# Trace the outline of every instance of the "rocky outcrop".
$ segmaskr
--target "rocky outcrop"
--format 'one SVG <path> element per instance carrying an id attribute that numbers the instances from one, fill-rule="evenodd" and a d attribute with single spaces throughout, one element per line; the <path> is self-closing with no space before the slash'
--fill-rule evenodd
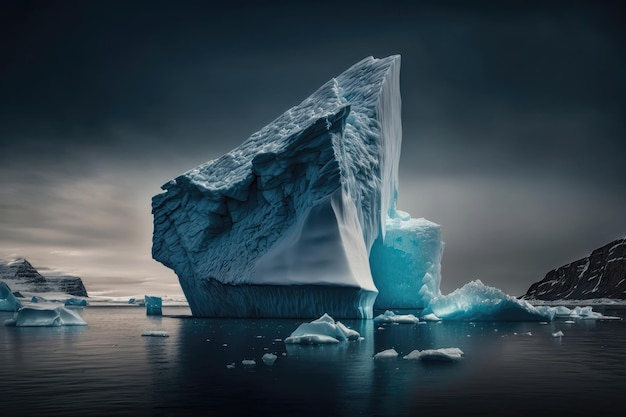
<path id="1" fill-rule="evenodd" d="M 548 272 L 544 279 L 532 285 L 522 298 L 529 299 L 552 300 L 579 299 L 596 299 L 603 298 L 626 299 L 626 263 L 625 259 L 626 253 L 626 238 L 621 238 L 593 251 L 589 256 Z"/>
<path id="2" fill-rule="evenodd" d="M 20 258 L 9 261 L 0 261 L 0 280 L 5 281 L 9 286 L 13 292 L 33 292 L 37 293 L 54 292 L 61 292 L 76 296 L 88 297 L 88 294 L 81 278 L 74 276 L 50 276 L 48 277 L 41 275 L 26 259 Z"/>

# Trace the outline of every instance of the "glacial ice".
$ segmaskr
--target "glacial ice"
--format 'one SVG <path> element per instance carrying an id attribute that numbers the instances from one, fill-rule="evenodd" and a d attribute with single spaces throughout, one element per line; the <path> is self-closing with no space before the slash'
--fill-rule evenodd
<path id="1" fill-rule="evenodd" d="M 441 361 L 452 362 L 461 360 L 464 353 L 461 349 L 457 348 L 442 348 L 438 349 L 428 349 L 420 351 L 418 350 L 414 350 L 405 356 L 402 359 L 409 360 L 436 361 Z"/>
<path id="2" fill-rule="evenodd" d="M 162 299 L 161 297 L 145 295 L 145 299 L 146 313 L 149 316 L 162 316 Z"/>
<path id="3" fill-rule="evenodd" d="M 4 281 L 0 281 L 0 311 L 17 311 L 22 305 L 20 301 L 16 298 L 9 287 Z"/>
<path id="4" fill-rule="evenodd" d="M 6 321 L 5 325 L 9 326 L 26 327 L 47 327 L 70 326 L 82 326 L 87 324 L 77 312 L 69 309 L 60 304 L 52 303 L 31 303 L 20 308 L 12 319 Z"/>
<path id="5" fill-rule="evenodd" d="M 332 317 L 325 313 L 319 318 L 309 323 L 303 323 L 288 337 L 283 342 L 287 344 L 303 344 L 307 345 L 320 344 L 334 344 L 349 340 L 359 340 L 360 334 L 354 330 L 348 328 L 340 322 L 336 322 Z"/>
<path id="6" fill-rule="evenodd" d="M 197 316 L 255 317 L 316 317 L 326 312 L 336 317 L 371 318 L 373 305 L 378 292 L 384 304 L 402 303 L 401 307 L 423 307 L 427 300 L 438 295 L 439 263 L 442 248 L 438 226 L 396 210 L 398 173 L 401 141 L 401 103 L 399 87 L 400 56 L 392 56 L 384 59 L 366 58 L 328 82 L 302 102 L 250 137 L 236 149 L 185 173 L 163 185 L 164 192 L 153 197 L 152 205 L 154 218 L 153 257 L 176 272 L 193 314 Z"/>
<path id="7" fill-rule="evenodd" d="M 87 301 L 85 299 L 81 298 L 77 298 L 71 297 L 73 298 L 69 298 L 64 302 L 65 306 L 69 306 L 84 307 L 88 305 Z"/>
<path id="8" fill-rule="evenodd" d="M 423 313 L 428 314 L 432 313 L 443 320 L 474 321 L 484 321 L 488 320 L 503 321 L 551 321 L 555 314 L 555 308 L 540 306 L 535 307 L 525 300 L 521 300 L 506 294 L 497 288 L 486 286 L 479 279 L 468 283 L 449 294 L 433 298 Z"/>
<path id="9" fill-rule="evenodd" d="M 441 259 L 443 251 L 443 245 L 440 226 L 423 218 L 415 219 L 407 213 L 397 210 L 394 216 L 386 218 L 386 232 L 385 237 L 379 236 L 373 244 L 370 255 L 370 265 L 373 278 L 379 293 L 374 305 L 376 309 L 398 308 L 413 309 L 426 307 L 431 299 L 440 295 Z"/>

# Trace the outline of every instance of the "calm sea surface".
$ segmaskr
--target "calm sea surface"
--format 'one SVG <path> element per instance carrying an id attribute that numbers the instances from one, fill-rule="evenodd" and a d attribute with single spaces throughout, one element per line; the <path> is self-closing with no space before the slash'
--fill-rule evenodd
<path id="1" fill-rule="evenodd" d="M 196 319 L 188 317 L 189 309 L 178 307 L 164 308 L 165 317 L 147 317 L 142 307 L 89 307 L 80 312 L 89 326 L 57 328 L 20 328 L 0 326 L 0 416 L 251 416 L 255 415 L 298 416 L 496 416 L 550 414 L 590 416 L 624 415 L 626 379 L 626 321 L 578 321 L 571 325 L 559 320 L 548 324 L 499 322 L 455 323 L 431 323 L 419 325 L 386 325 L 379 329 L 372 321 L 344 320 L 347 325 L 359 331 L 365 340 L 332 346 L 305 347 L 287 346 L 281 341 L 295 329 L 301 320 L 252 320 Z M 424 363 L 400 358 L 414 349 L 438 348 L 459 346 L 466 355 L 461 363 Z M 394 347 L 401 355 L 397 360 L 372 360 L 374 353 Z M 169 332 L 170 338 L 142 337 L 142 331 L 159 330 Z M 266 366 L 260 358 L 269 351 L 279 356 L 273 366 Z M 607 309 L 603 312 L 626 317 L 626 310 Z M 241 365 L 244 358 L 257 361 L 252 369 Z M 12 317 L 12 313 L 0 313 L 0 323 Z M 550 334 L 561 329 L 565 336 L 557 339 Z M 226 367 L 235 362 L 234 370 Z"/>

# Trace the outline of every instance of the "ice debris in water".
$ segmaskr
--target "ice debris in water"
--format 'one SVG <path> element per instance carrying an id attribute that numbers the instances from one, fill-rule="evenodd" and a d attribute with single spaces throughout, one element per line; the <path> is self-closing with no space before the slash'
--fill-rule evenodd
<path id="1" fill-rule="evenodd" d="M 142 336 L 149 337 L 169 337 L 169 333 L 168 333 L 165 331 L 155 330 L 151 330 L 153 331 L 146 331 L 141 334 Z"/>
<path id="2" fill-rule="evenodd" d="M 20 301 L 16 298 L 9 287 L 4 281 L 0 281 L 0 311 L 17 311 L 22 305 Z"/>
<path id="3" fill-rule="evenodd" d="M 242 365 L 245 367 L 254 367 L 256 366 L 256 362 L 255 360 L 245 359 L 243 360 L 242 361 Z"/>
<path id="4" fill-rule="evenodd" d="M 340 322 L 336 321 L 326 313 L 323 316 L 309 323 L 303 323 L 288 337 L 283 342 L 287 344 L 333 344 L 349 340 L 359 340 L 360 334 L 354 330 L 348 328 Z"/>
<path id="5" fill-rule="evenodd" d="M 438 349 L 428 349 L 420 351 L 418 350 L 414 350 L 404 357 L 404 359 L 409 360 L 436 361 L 457 361 L 462 359 L 464 353 L 461 349 L 457 348 L 442 348 Z"/>
<path id="6" fill-rule="evenodd" d="M 428 313 L 430 314 L 426 314 L 421 317 L 421 320 L 425 322 L 437 322 L 441 321 L 441 318 L 440 318 L 433 313 Z"/>
<path id="7" fill-rule="evenodd" d="M 236 365 L 234 362 L 230 364 L 228 364 L 225 366 L 229 369 L 233 369 L 237 366 Z"/>
<path id="8" fill-rule="evenodd" d="M 262 356 L 262 360 L 264 364 L 268 366 L 272 366 L 273 365 L 277 358 L 277 356 L 271 353 L 267 353 Z"/>
<path id="9" fill-rule="evenodd" d="M 82 326 L 87 324 L 77 312 L 69 309 L 62 305 L 51 303 L 35 303 L 21 307 L 15 314 L 14 318 L 6 321 L 5 325 L 9 326 L 28 327 L 47 327 L 70 326 Z"/>
<path id="10" fill-rule="evenodd" d="M 384 359 L 390 359 L 397 358 L 398 354 L 398 353 L 395 349 L 391 348 L 392 349 L 387 349 L 377 353 L 373 356 L 373 359 L 377 360 Z"/>
<path id="11" fill-rule="evenodd" d="M 552 333 L 552 337 L 563 337 L 564 335 L 564 333 L 563 332 L 559 330 L 559 331 Z"/>
<path id="12" fill-rule="evenodd" d="M 419 322 L 418 318 L 412 314 L 400 315 L 395 314 L 393 311 L 388 310 L 374 318 L 374 323 L 387 323 L 410 324 L 414 324 Z"/>

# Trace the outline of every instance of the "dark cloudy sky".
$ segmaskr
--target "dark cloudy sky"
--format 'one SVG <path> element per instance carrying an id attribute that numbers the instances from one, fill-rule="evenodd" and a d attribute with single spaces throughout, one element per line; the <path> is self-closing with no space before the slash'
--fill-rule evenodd
<path id="1" fill-rule="evenodd" d="M 42 269 L 81 275 L 91 292 L 180 294 L 175 274 L 151 259 L 150 199 L 167 180 L 231 149 L 331 78 L 366 56 L 402 55 L 403 147 L 400 169 L 400 209 L 441 224 L 445 243 L 442 292 L 448 292 L 475 277 L 517 296 L 553 268 L 586 255 L 591 250 L 626 234 L 625 137 L 626 58 L 623 17 L 617 2 L 483 1 L 332 1 L 265 2 L 135 1 L 1 1 L 0 6 L 0 257 L 23 256 Z"/>

